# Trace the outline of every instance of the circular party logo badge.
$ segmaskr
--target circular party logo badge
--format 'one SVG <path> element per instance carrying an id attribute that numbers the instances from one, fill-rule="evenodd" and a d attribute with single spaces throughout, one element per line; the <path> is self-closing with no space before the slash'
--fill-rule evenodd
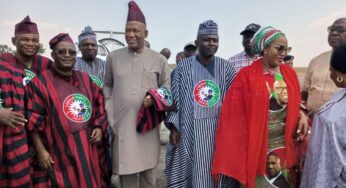
<path id="1" fill-rule="evenodd" d="M 165 105 L 170 106 L 171 106 L 173 102 L 171 93 L 170 93 L 168 89 L 164 87 L 156 89 L 155 88 L 154 92 Z"/>
<path id="2" fill-rule="evenodd" d="M 72 94 L 68 96 L 67 96 L 64 101 L 63 104 L 63 111 L 66 117 L 72 121 L 79 123 L 85 122 L 89 120 L 91 116 L 92 111 L 91 104 L 88 98 L 81 94 Z"/>
<path id="3" fill-rule="evenodd" d="M 25 73 L 25 77 L 23 79 L 23 85 L 26 86 L 31 80 L 32 79 L 36 76 L 35 73 L 34 73 L 31 71 L 27 69 L 24 69 Z"/>
<path id="4" fill-rule="evenodd" d="M 89 75 L 91 79 L 92 79 L 94 83 L 100 87 L 104 86 L 103 85 L 102 82 L 98 77 L 91 75 Z"/>
<path id="5" fill-rule="evenodd" d="M 200 105 L 204 107 L 211 107 L 213 106 L 219 101 L 220 97 L 220 89 L 218 85 L 214 81 L 210 80 L 202 80 L 195 85 L 193 93 L 194 95 L 194 100 Z"/>

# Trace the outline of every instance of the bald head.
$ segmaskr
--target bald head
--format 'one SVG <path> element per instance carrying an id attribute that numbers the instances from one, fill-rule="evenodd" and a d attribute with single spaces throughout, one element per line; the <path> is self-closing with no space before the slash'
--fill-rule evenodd
<path id="1" fill-rule="evenodd" d="M 346 42 L 346 18 L 339 18 L 330 26 L 328 28 L 328 42 L 330 46 L 334 49 L 341 45 L 341 44 Z"/>
<path id="2" fill-rule="evenodd" d="M 161 50 L 160 53 L 161 55 L 165 56 L 167 60 L 168 60 L 171 55 L 171 51 L 167 48 L 165 48 Z"/>

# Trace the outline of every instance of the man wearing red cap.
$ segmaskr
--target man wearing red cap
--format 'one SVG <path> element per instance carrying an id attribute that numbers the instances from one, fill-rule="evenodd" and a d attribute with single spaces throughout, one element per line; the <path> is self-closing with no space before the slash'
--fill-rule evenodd
<path id="1" fill-rule="evenodd" d="M 51 55 L 54 60 L 54 68 L 43 72 L 37 76 L 28 84 L 27 89 L 28 101 L 26 114 L 28 118 L 28 124 L 27 128 L 31 135 L 33 144 L 36 152 L 35 171 L 33 177 L 33 187 L 106 187 L 106 180 L 108 169 L 104 164 L 104 160 L 106 150 L 109 146 L 107 129 L 108 125 L 104 106 L 104 102 L 101 88 L 94 83 L 88 74 L 72 70 L 76 60 L 76 51 L 72 40 L 68 34 L 61 33 L 50 40 Z"/>
<path id="2" fill-rule="evenodd" d="M 4 102 L 3 106 L 0 104 L 3 108 L 0 107 L 0 161 L 0 185 L 4 187 L 29 187 L 31 182 L 30 178 L 29 159 L 31 157 L 31 153 L 28 148 L 26 131 L 23 126 L 26 122 L 24 115 L 24 86 L 37 74 L 49 68 L 53 63 L 47 58 L 37 55 L 39 47 L 39 37 L 37 25 L 30 20 L 29 15 L 19 23 L 15 27 L 14 37 L 12 39 L 13 44 L 17 47 L 15 56 L 9 53 L 4 53 L 0 54 L 0 59 L 5 62 L 1 64 L 5 67 L 1 69 L 1 92 L 0 97 Z"/>
<path id="3" fill-rule="evenodd" d="M 125 36 L 128 46 L 110 53 L 107 58 L 106 69 L 104 80 L 104 93 L 106 100 L 106 108 L 108 116 L 115 138 L 112 144 L 113 174 L 119 174 L 121 187 L 131 188 L 138 187 L 137 183 L 139 178 L 140 187 L 145 188 L 150 188 L 155 187 L 156 181 L 156 177 L 155 170 L 159 160 L 160 146 L 159 132 L 158 127 L 145 133 L 138 133 L 136 130 L 137 117 L 141 106 L 149 107 L 152 103 L 152 99 L 149 97 L 144 98 L 149 89 L 163 87 L 170 88 L 170 72 L 166 58 L 154 51 L 144 46 L 144 39 L 147 37 L 148 33 L 144 16 L 140 9 L 132 0 L 129 4 L 129 8 L 125 32 Z"/>
<path id="4" fill-rule="evenodd" d="M 24 75 L 23 71 L 14 67 L 6 62 L 0 61 L 0 187 L 30 187 L 30 177 L 29 158 L 31 157 L 31 153 L 28 148 L 27 141 L 27 134 L 24 126 L 27 121 L 24 116 L 24 98 L 25 94 L 22 82 Z"/>
<path id="5" fill-rule="evenodd" d="M 23 81 L 24 85 L 25 85 L 35 76 L 45 70 L 50 68 L 52 65 L 52 61 L 45 57 L 38 55 L 37 54 L 40 46 L 39 41 L 39 34 L 38 29 L 36 23 L 32 22 L 31 21 L 29 16 L 26 16 L 23 20 L 15 25 L 14 37 L 12 38 L 12 42 L 16 47 L 16 52 L 14 56 L 10 53 L 6 53 L 0 54 L 0 58 L 5 61 L 8 62 L 16 67 L 25 71 L 25 77 Z"/>

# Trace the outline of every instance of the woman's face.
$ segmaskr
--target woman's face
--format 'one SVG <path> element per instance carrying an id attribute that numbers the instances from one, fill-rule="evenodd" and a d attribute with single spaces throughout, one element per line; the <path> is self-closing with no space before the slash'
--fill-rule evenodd
<path id="1" fill-rule="evenodd" d="M 263 57 L 264 61 L 267 65 L 269 67 L 273 68 L 278 66 L 282 63 L 284 58 L 290 50 L 292 48 L 288 47 L 287 40 L 285 36 L 282 36 L 274 40 L 264 49 L 263 53 Z"/>
<path id="2" fill-rule="evenodd" d="M 342 81 L 341 83 L 337 81 L 337 77 L 340 76 L 342 76 L 342 73 L 339 72 L 334 69 L 330 66 L 330 77 L 333 81 L 336 86 L 341 88 L 345 87 L 343 83 Z"/>

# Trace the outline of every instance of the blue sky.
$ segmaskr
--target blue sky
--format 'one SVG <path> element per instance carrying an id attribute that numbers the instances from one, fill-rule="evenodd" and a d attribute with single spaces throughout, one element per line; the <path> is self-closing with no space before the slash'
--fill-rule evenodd
<path id="1" fill-rule="evenodd" d="M 285 1 L 269 0 L 238 0 L 189 0 L 136 0 L 145 15 L 149 32 L 148 40 L 151 44 L 152 49 L 158 51 L 166 47 L 172 50 L 172 56 L 168 62 L 174 63 L 176 53 L 182 50 L 185 43 L 195 40 L 199 23 L 212 18 L 219 26 L 220 43 L 217 55 L 226 59 L 242 50 L 240 33 L 248 23 L 257 23 L 263 26 L 271 25 L 283 31 L 287 36 L 289 45 L 293 48 L 291 54 L 295 56 L 295 66 L 307 66 L 311 58 L 322 52 L 330 49 L 327 43 L 327 33 L 326 28 L 336 19 L 340 17 L 346 17 L 346 0 L 289 0 Z M 95 30 L 109 30 L 124 31 L 128 9 L 126 0 L 100 0 L 96 1 L 86 0 L 62 0 L 58 1 L 36 0 L 2 0 L 0 10 L 0 44 L 7 44 L 14 48 L 10 40 L 13 35 L 14 25 L 23 19 L 26 15 L 30 15 L 31 19 L 38 24 L 41 41 L 47 50 L 45 55 L 49 56 L 48 40 L 60 32 L 68 32 L 77 41 L 78 35 L 85 25 L 90 25 Z M 125 43 L 124 36 L 120 35 L 113 36 Z M 98 35 L 98 38 L 109 37 L 104 35 Z"/>

